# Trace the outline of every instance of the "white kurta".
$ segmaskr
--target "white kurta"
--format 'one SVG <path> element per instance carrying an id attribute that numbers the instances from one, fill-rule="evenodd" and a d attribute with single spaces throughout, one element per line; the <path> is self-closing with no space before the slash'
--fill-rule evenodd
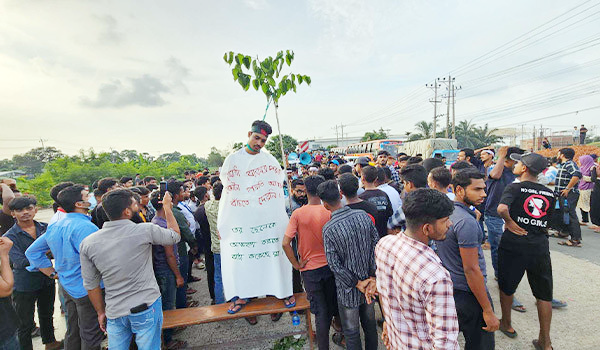
<path id="1" fill-rule="evenodd" d="M 283 192 L 283 183 L 285 175 L 276 159 L 270 154 L 263 151 L 256 155 L 250 155 L 243 148 L 226 158 L 219 175 L 224 186 L 220 202 L 217 226 L 221 237 L 221 266 L 225 298 L 228 300 L 236 296 L 243 298 L 270 295 L 282 298 L 292 295 L 292 267 L 282 249 L 282 241 L 288 222 L 288 217 L 285 210 L 285 200 Z"/>

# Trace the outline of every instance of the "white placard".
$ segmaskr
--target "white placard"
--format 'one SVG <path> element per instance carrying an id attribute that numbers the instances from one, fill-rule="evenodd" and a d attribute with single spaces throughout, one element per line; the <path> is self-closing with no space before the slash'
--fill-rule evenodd
<path id="1" fill-rule="evenodd" d="M 276 159 L 270 154 L 263 151 L 255 155 L 248 154 L 243 148 L 225 158 L 220 175 L 224 187 L 219 207 L 218 228 L 220 236 L 221 266 L 225 298 L 228 300 L 236 296 L 243 298 L 271 295 L 282 298 L 292 295 L 292 267 L 282 249 L 282 240 L 289 220 L 285 210 L 285 200 L 283 190 L 285 175 Z"/>

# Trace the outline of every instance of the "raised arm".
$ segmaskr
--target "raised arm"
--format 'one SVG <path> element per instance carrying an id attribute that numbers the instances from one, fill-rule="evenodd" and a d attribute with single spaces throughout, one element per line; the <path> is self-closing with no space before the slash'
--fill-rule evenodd
<path id="1" fill-rule="evenodd" d="M 11 250 L 13 242 L 9 238 L 5 237 L 0 237 L 0 297 L 6 297 L 11 295 L 13 290 L 14 282 L 14 278 L 12 270 L 10 266 L 9 257 L 9 251 Z"/>

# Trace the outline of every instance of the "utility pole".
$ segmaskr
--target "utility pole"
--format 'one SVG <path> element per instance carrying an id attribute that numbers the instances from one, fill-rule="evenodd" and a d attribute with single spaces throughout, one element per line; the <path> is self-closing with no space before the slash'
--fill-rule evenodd
<path id="1" fill-rule="evenodd" d="M 446 97 L 447 99 L 447 104 L 446 123 L 445 134 L 445 138 L 448 138 L 450 129 L 450 110 L 451 100 L 453 93 L 453 84 L 454 78 L 452 78 L 449 74 L 447 82 L 445 77 L 444 79 L 443 77 L 443 82 L 447 84 L 447 88 L 446 88 L 448 92 Z M 454 121 L 453 124 L 454 126 Z"/>
<path id="2" fill-rule="evenodd" d="M 39 141 L 42 145 L 42 149 L 45 150 L 45 147 L 44 142 L 49 140 L 40 138 Z"/>
<path id="3" fill-rule="evenodd" d="M 342 142 L 344 142 L 344 133 L 343 129 L 345 125 L 341 124 L 340 123 L 341 130 Z"/>
<path id="4" fill-rule="evenodd" d="M 336 135 L 336 141 L 338 147 L 339 145 L 339 138 L 338 129 L 338 125 L 335 125 L 335 127 L 331 129 L 335 129 Z"/>
<path id="5" fill-rule="evenodd" d="M 455 127 L 455 103 L 456 91 L 462 89 L 462 86 L 455 87 L 454 82 L 453 80 L 452 89 L 452 115 L 453 113 L 452 120 L 452 138 L 455 139 L 456 139 Z"/>
<path id="6" fill-rule="evenodd" d="M 438 78 L 436 79 L 435 79 L 433 84 L 426 84 L 426 87 L 430 88 L 434 90 L 434 99 L 429 101 L 434 105 L 433 131 L 433 133 L 432 138 L 436 139 L 437 125 L 437 103 L 441 102 L 442 101 L 438 101 L 437 97 L 438 87 L 441 85 L 437 82 L 441 79 Z"/>

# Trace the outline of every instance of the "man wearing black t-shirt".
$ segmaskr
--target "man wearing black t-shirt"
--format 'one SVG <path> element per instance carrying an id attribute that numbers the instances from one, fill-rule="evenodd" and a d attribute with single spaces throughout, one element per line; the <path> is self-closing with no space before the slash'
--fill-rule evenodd
<path id="1" fill-rule="evenodd" d="M 517 334 L 511 325 L 511 307 L 514 294 L 525 272 L 533 294 L 537 300 L 537 304 L 540 327 L 539 338 L 532 341 L 536 349 L 552 349 L 549 332 L 552 314 L 552 300 L 553 286 L 552 271 L 547 234 L 548 226 L 555 203 L 554 194 L 545 186 L 537 183 L 537 175 L 543 171 L 547 165 L 546 159 L 540 155 L 533 153 L 527 153 L 522 155 L 514 153 L 509 157 L 517 162 L 513 171 L 515 175 L 520 176 L 520 182 L 508 185 L 504 191 L 497 209 L 498 213 L 505 221 L 505 230 L 500 241 L 498 252 L 498 278 L 502 315 L 500 329 L 505 335 L 514 338 Z"/>
<path id="2" fill-rule="evenodd" d="M 377 207 L 371 202 L 360 199 L 357 195 L 357 193 L 359 186 L 358 178 L 350 173 L 346 173 L 348 174 L 343 174 L 339 177 L 338 182 L 341 194 L 346 198 L 346 205 L 352 209 L 359 209 L 365 211 L 371 218 L 375 222 L 375 218 L 378 214 Z"/>
<path id="3" fill-rule="evenodd" d="M 375 182 L 377 179 L 378 172 L 376 167 L 371 166 L 367 166 L 362 168 L 362 178 L 365 191 L 358 197 L 361 199 L 369 202 L 375 205 L 377 209 L 377 214 L 375 217 L 375 225 L 380 237 L 387 235 L 387 225 L 388 219 L 394 214 L 391 202 L 387 194 L 376 187 Z"/>

